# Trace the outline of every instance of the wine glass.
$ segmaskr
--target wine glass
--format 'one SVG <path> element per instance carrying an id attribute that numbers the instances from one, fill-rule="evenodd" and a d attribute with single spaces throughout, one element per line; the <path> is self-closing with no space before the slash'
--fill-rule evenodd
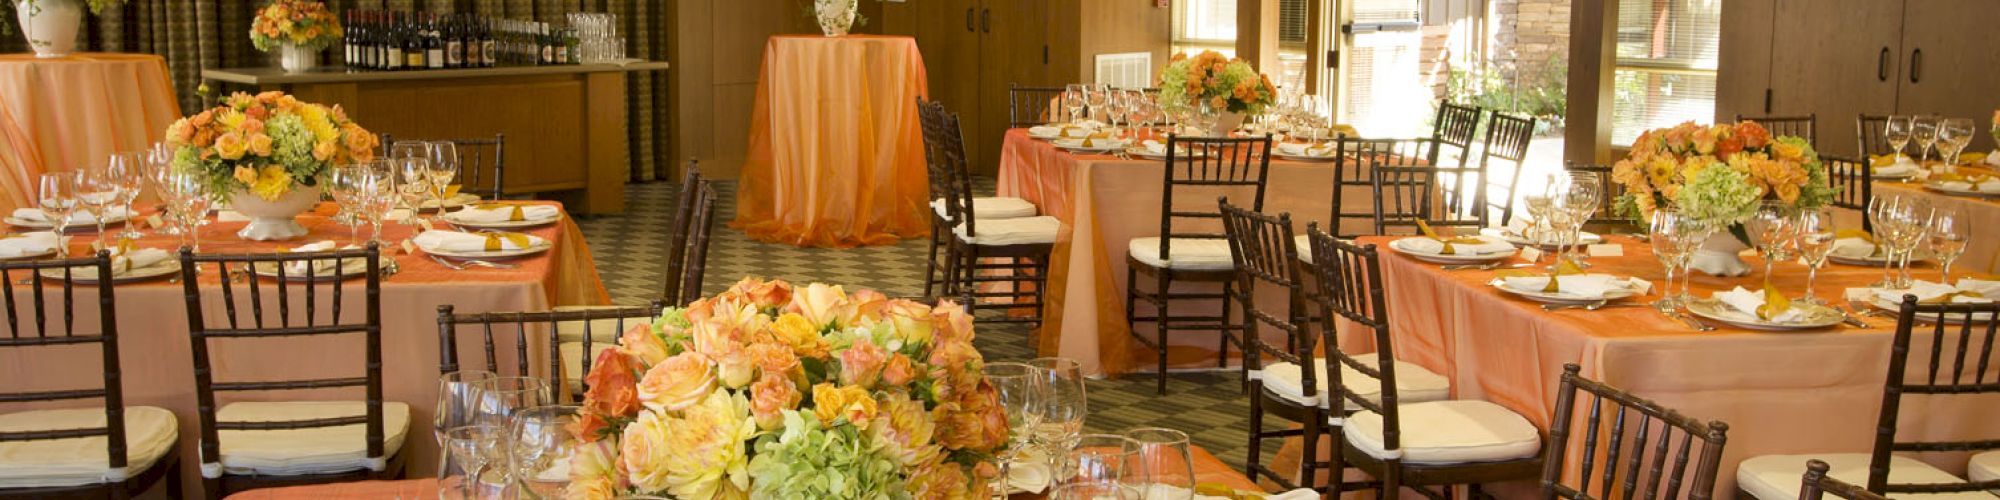
<path id="1" fill-rule="evenodd" d="M 1084 94 L 1084 103 L 1087 108 L 1087 113 L 1092 116 L 1104 115 L 1109 120 L 1109 111 L 1108 107 L 1110 99 L 1110 93 L 1108 87 L 1098 86 L 1086 86 Z"/>
<path id="2" fill-rule="evenodd" d="M 50 223 L 59 239 L 66 232 L 77 203 L 75 192 L 76 172 L 43 173 L 39 178 L 37 202 L 45 217 Z M 67 245 L 57 244 L 58 258 L 68 258 Z"/>
<path id="3" fill-rule="evenodd" d="M 1899 195 L 1877 194 L 1870 199 L 1865 214 L 1874 229 L 1874 237 L 1877 248 L 1875 253 L 1884 255 L 1884 278 L 1870 287 L 1895 289 L 1895 280 L 1892 273 L 1894 261 L 1889 254 L 1890 247 L 1888 235 L 1894 231 L 1892 219 L 1896 206 L 1904 202 Z"/>
<path id="4" fill-rule="evenodd" d="M 1044 447 L 1050 457 L 1058 457 L 1076 445 L 1076 441 L 1082 432 L 1087 412 L 1087 398 L 1085 382 L 1079 363 L 1071 358 L 1045 357 L 1031 360 L 1026 363 L 1041 370 L 1037 375 L 1043 379 L 1047 389 L 1042 421 L 1035 431 L 1033 439 Z"/>
<path id="5" fill-rule="evenodd" d="M 438 398 L 434 413 L 434 430 L 437 439 L 443 442 L 447 430 L 476 424 L 476 411 L 480 398 L 477 392 L 477 384 L 488 381 L 499 376 L 493 372 L 482 370 L 463 370 L 442 374 L 438 379 Z"/>
<path id="6" fill-rule="evenodd" d="M 1066 88 L 1061 97 L 1063 107 L 1068 111 L 1070 123 L 1074 124 L 1081 121 L 1081 114 L 1085 106 L 1085 86 L 1081 84 L 1069 84 Z"/>
<path id="7" fill-rule="evenodd" d="M 396 159 L 427 157 L 429 156 L 429 145 L 426 141 L 412 140 L 400 140 L 394 142 L 391 146 L 389 158 Z"/>
<path id="8" fill-rule="evenodd" d="M 448 141 L 436 141 L 430 143 L 431 149 L 428 172 L 428 184 L 439 206 L 439 213 L 443 214 L 446 198 L 450 196 L 449 189 L 459 174 L 460 160 L 455 147 L 455 143 Z"/>
<path id="9" fill-rule="evenodd" d="M 146 150 L 144 174 L 148 185 L 152 187 L 162 202 L 162 209 L 169 211 L 169 216 L 165 217 L 166 226 L 154 229 L 157 234 L 171 236 L 180 236 L 184 230 L 182 221 L 172 216 L 168 204 L 169 190 L 166 184 L 167 175 L 173 172 L 172 164 L 174 151 L 163 142 L 156 142 Z"/>
<path id="10" fill-rule="evenodd" d="M 567 463 L 576 443 L 575 436 L 566 429 L 578 418 L 579 406 L 542 406 L 521 411 L 514 416 L 506 438 L 513 480 L 512 484 L 518 486 L 526 493 L 525 498 L 562 498 L 569 481 Z"/>
<path id="11" fill-rule="evenodd" d="M 183 244 L 195 252 L 200 252 L 200 227 L 207 224 L 207 215 L 213 204 L 205 185 L 205 180 L 198 173 L 190 172 L 171 173 L 168 183 L 173 197 L 179 202 L 174 205 L 178 208 L 176 216 L 187 229 Z"/>
<path id="12" fill-rule="evenodd" d="M 1654 303 L 1654 307 L 1662 311 L 1672 311 L 1682 305 L 1682 301 L 1673 292 L 1673 287 L 1676 268 L 1680 266 L 1682 261 L 1690 258 L 1691 248 L 1682 242 L 1690 232 L 1692 219 L 1677 210 L 1662 208 L 1654 212 L 1650 227 L 1650 243 L 1654 254 L 1665 268 L 1665 282 L 1663 288 L 1662 298 Z"/>
<path id="13" fill-rule="evenodd" d="M 414 225 L 419 219 L 418 213 L 421 212 L 423 202 L 432 192 L 429 186 L 430 172 L 430 162 L 428 158 L 419 156 L 395 159 L 396 176 L 394 185 L 403 205 L 409 209 L 409 214 L 404 223 Z"/>
<path id="14" fill-rule="evenodd" d="M 1166 428 L 1148 427 L 1129 430 L 1124 435 L 1136 445 L 1135 462 L 1127 468 L 1127 484 L 1134 484 L 1142 500 L 1190 500 L 1194 493 L 1193 489 L 1195 485 L 1188 435 L 1180 431 Z"/>
<path id="15" fill-rule="evenodd" d="M 472 383 L 478 399 L 474 408 L 474 423 L 481 425 L 491 425 L 505 429 L 516 413 L 532 408 L 554 404 L 554 392 L 548 379 L 534 377 L 494 377 Z"/>
<path id="16" fill-rule="evenodd" d="M 1890 213 L 1888 237 L 1892 251 L 1890 255 L 1891 259 L 1900 270 L 1894 281 L 1896 289 L 1904 289 L 1910 286 L 1909 262 L 1914 252 L 1928 233 L 1931 210 L 1929 202 L 1922 198 L 1909 198 L 1896 205 Z"/>
<path id="17" fill-rule="evenodd" d="M 1828 302 L 1816 296 L 1814 287 L 1818 270 L 1823 267 L 1838 238 L 1833 213 L 1823 208 L 1801 212 L 1795 219 L 1795 245 L 1800 259 L 1808 268 L 1808 278 L 1804 296 L 1799 300 L 1804 303 L 1824 306 Z"/>
<path id="18" fill-rule="evenodd" d="M 1057 486 L 1080 483 L 1099 483 L 1122 484 L 1126 482 L 1128 467 L 1136 463 L 1137 443 L 1123 435 L 1115 434 L 1087 434 L 1078 437 L 1073 448 L 1057 456 L 1058 464 L 1054 471 Z"/>
<path id="19" fill-rule="evenodd" d="M 1005 449 L 997 457 L 1000 463 L 1000 480 L 994 481 L 999 495 L 1006 496 L 1011 463 L 1018 459 L 1020 451 L 1028 444 L 1045 414 L 1046 388 L 1046 379 L 1039 375 L 1040 369 L 1027 364 L 1015 362 L 997 362 L 985 364 L 983 373 L 996 392 L 1009 428 L 1009 441 Z"/>
<path id="20" fill-rule="evenodd" d="M 1955 209 L 1941 208 L 1935 210 L 1931 217 L 1928 234 L 1929 249 L 1941 265 L 1941 278 L 1943 283 L 1950 284 L 1950 270 L 1953 264 L 1966 250 L 1971 234 L 1971 223 Z"/>
<path id="21" fill-rule="evenodd" d="M 106 238 L 106 229 L 107 221 L 112 215 L 111 210 L 121 197 L 119 183 L 107 173 L 105 168 L 101 166 L 78 171 L 75 183 L 75 194 L 79 206 L 96 221 L 98 248 L 112 248 Z"/>
<path id="22" fill-rule="evenodd" d="M 371 241 L 380 245 L 385 244 L 382 239 L 382 232 L 384 221 L 392 217 L 401 195 L 396 190 L 393 160 L 377 159 L 357 166 L 358 183 L 357 200 L 358 215 L 371 226 Z"/>
<path id="23" fill-rule="evenodd" d="M 145 178 L 142 157 L 139 151 L 113 153 L 108 160 L 105 172 L 114 182 L 118 190 L 120 207 L 122 211 L 122 216 L 129 220 L 133 216 L 132 205 L 141 192 Z M 128 222 L 123 226 L 124 230 L 117 235 L 119 239 L 137 239 L 143 236 L 136 228 L 135 224 Z"/>
<path id="24" fill-rule="evenodd" d="M 1896 162 L 1900 162 L 1903 155 L 1903 151 L 1911 139 L 1912 116 L 1892 115 L 1885 120 L 1884 129 L 1884 139 L 1894 149 Z"/>
<path id="25" fill-rule="evenodd" d="M 1947 149 L 1947 167 L 1955 171 L 1959 161 L 1959 156 L 1970 143 L 1975 130 L 1970 118 L 1948 118 L 1940 122 L 1938 130 L 1938 143 L 1941 149 Z"/>
<path id="26" fill-rule="evenodd" d="M 1927 115 L 1919 115 L 1912 118 L 1911 137 L 1917 149 L 1918 156 L 1920 161 L 1929 159 L 1937 137 L 1937 127 L 1938 123 L 1935 117 Z"/>
<path id="27" fill-rule="evenodd" d="M 331 169 L 327 177 L 327 188 L 340 210 L 340 214 L 334 219 L 350 228 L 349 245 L 357 245 L 359 227 L 364 223 L 364 218 L 359 213 L 361 191 L 364 186 L 365 173 L 359 165 L 343 165 Z"/>
<path id="28" fill-rule="evenodd" d="M 481 424 L 456 427 L 446 430 L 441 444 L 445 451 L 444 462 L 445 469 L 440 471 L 439 491 L 441 499 L 474 498 L 501 498 L 505 482 L 499 478 L 490 478 L 493 464 L 506 460 L 503 455 L 505 431 L 501 426 Z"/>
<path id="29" fill-rule="evenodd" d="M 1796 210 L 1780 201 L 1768 200 L 1761 203 L 1758 209 L 1746 223 L 1745 228 L 1753 238 L 1759 252 L 1765 259 L 1765 275 L 1767 283 L 1771 280 L 1775 262 L 1794 258 L 1792 252 L 1796 228 L 1795 223 Z"/>

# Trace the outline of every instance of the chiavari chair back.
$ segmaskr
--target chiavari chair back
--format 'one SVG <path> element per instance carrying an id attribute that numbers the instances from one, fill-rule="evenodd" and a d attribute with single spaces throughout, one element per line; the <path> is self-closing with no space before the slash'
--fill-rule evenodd
<path id="1" fill-rule="evenodd" d="M 1712 497 L 1728 425 L 1719 421 L 1702 422 L 1605 384 L 1579 376 L 1580 366 L 1573 363 L 1565 365 L 1546 448 L 1546 459 L 1542 476 L 1542 497 L 1580 500 L 1606 498 L 1655 498 L 1704 500 Z M 1580 466 L 1573 483 L 1563 480 L 1573 433 L 1579 433 L 1583 444 L 1575 460 Z M 1575 421 L 1580 412 L 1586 412 L 1584 425 L 1578 430 Z M 1586 394 L 1589 400 L 1583 411 L 1578 406 Z M 1610 421 L 1607 435 L 1603 423 Z M 1625 429 L 1634 427 L 1629 437 Z"/>
<path id="2" fill-rule="evenodd" d="M 1536 125 L 1534 117 L 1518 117 L 1495 112 L 1490 119 L 1479 166 L 1479 177 L 1486 192 L 1497 186 L 1505 189 L 1504 195 L 1489 199 L 1484 208 L 1490 218 L 1497 207 L 1500 224 L 1510 224 L 1514 211 L 1514 200 L 1517 196 L 1520 178 Z M 1500 176 L 1494 174 L 1493 162 L 1495 158 L 1511 162 L 1504 184 L 1495 184 L 1492 178 Z"/>
<path id="3" fill-rule="evenodd" d="M 1245 474 L 1252 478 L 1265 477 L 1287 488 L 1296 488 L 1299 481 L 1310 482 L 1314 470 L 1322 464 L 1315 450 L 1306 450 L 1296 475 L 1281 474 L 1257 461 L 1264 440 L 1299 435 L 1307 442 L 1318 442 L 1325 420 L 1312 348 L 1317 341 L 1310 336 L 1304 285 L 1289 214 L 1267 215 L 1232 205 L 1224 197 L 1219 202 L 1235 265 L 1236 278 L 1232 298 L 1246 314 L 1241 327 L 1244 379 L 1251 395 L 1249 445 L 1251 459 L 1246 461 Z M 1285 310 L 1275 311 L 1257 305 L 1257 292 L 1261 285 L 1285 291 Z M 1264 430 L 1264 417 L 1267 412 L 1300 424 L 1300 429 Z M 1286 336 L 1282 345 L 1267 341 L 1262 334 L 1268 328 Z"/>
<path id="4" fill-rule="evenodd" d="M 504 154 L 505 134 L 496 134 L 490 139 L 480 138 L 446 139 L 441 141 L 453 143 L 460 160 L 460 173 L 458 182 L 466 188 L 460 191 L 479 194 L 489 200 L 500 200 L 505 198 L 504 181 Z M 379 134 L 383 156 L 387 156 L 395 139 L 390 134 Z"/>
<path id="5" fill-rule="evenodd" d="M 1748 121 L 1753 121 L 1767 129 L 1773 137 L 1792 136 L 1803 138 L 1811 145 L 1817 147 L 1816 138 L 1816 114 L 1809 114 L 1801 116 L 1745 116 L 1740 114 L 1736 116 L 1737 122 Z"/>
<path id="6" fill-rule="evenodd" d="M 683 261 L 684 269 L 680 276 L 681 282 L 679 286 L 682 304 L 697 300 L 702 294 L 708 251 L 710 247 L 712 231 L 715 221 L 718 195 L 711 182 L 702 182 L 694 194 L 695 199 L 690 221 L 686 255 Z"/>
<path id="7" fill-rule="evenodd" d="M 1447 146 L 1455 147 L 1456 165 L 1449 165 L 1454 168 L 1464 168 L 1469 160 L 1471 148 L 1481 121 L 1485 112 L 1482 108 L 1455 104 L 1448 101 L 1441 101 L 1434 119 L 1430 148 L 1425 158 L 1429 165 L 1442 165 L 1442 147 Z"/>
<path id="8" fill-rule="evenodd" d="M 1861 487 L 1827 476 L 1831 466 L 1822 460 L 1808 460 L 1807 471 L 1802 480 L 1800 500 L 1821 500 L 1828 494 L 1847 500 L 1887 500 L 1887 497 L 1869 491 Z"/>
<path id="9" fill-rule="evenodd" d="M 1377 166 L 1424 165 L 1424 159 L 1434 147 L 1435 141 L 1423 138 L 1411 139 L 1372 139 L 1353 137 L 1336 138 L 1335 183 L 1332 193 L 1333 221 L 1331 231 L 1345 240 L 1361 236 L 1362 232 L 1350 232 L 1343 229 L 1351 219 L 1372 228 L 1378 215 L 1372 202 L 1358 205 L 1369 206 L 1369 210 L 1348 211 L 1343 209 L 1348 188 L 1359 188 L 1373 192 L 1375 187 L 1372 169 Z M 1377 235 L 1380 229 L 1373 229 Z"/>
<path id="10" fill-rule="evenodd" d="M 582 376 L 588 373 L 597 355 L 604 350 L 616 346 L 621 335 L 634 325 L 649 325 L 664 310 L 664 303 L 656 300 L 646 307 L 598 307 L 526 312 L 500 312 L 457 314 L 453 305 L 446 304 L 438 306 L 441 374 L 459 371 L 473 363 L 460 363 L 459 336 L 471 333 L 479 335 L 483 366 L 474 365 L 469 369 L 481 369 L 504 376 L 547 378 L 551 387 L 575 387 L 571 400 L 580 401 L 583 391 Z M 546 369 L 538 375 L 532 368 L 531 345 L 543 343 L 548 348 Z M 513 347 L 512 363 L 503 363 L 500 358 L 502 343 L 510 339 Z M 600 339 L 610 341 L 600 345 Z"/>
<path id="11" fill-rule="evenodd" d="M 2000 356 L 2000 303 L 1922 303 L 1913 295 L 1905 295 L 1899 307 L 1882 402 L 1868 469 L 1867 491 L 1885 495 L 2000 490 L 2000 478 L 1958 483 L 1890 483 L 1890 466 L 1895 453 L 1933 453 L 1954 452 L 1991 453 L 2000 449 L 2000 439 L 1948 439 L 1898 440 L 1898 420 L 1904 401 L 1911 396 L 1925 396 L 1925 402 L 1946 398 L 1965 400 L 2000 395 L 2000 365 L 1993 361 Z M 1930 348 L 1912 353 L 1913 341 L 1920 336 L 1927 340 Z"/>
<path id="12" fill-rule="evenodd" d="M 1639 219 L 1618 214 L 1617 205 L 1619 199 L 1627 192 L 1623 186 L 1615 182 L 1610 182 L 1613 167 L 1606 165 L 1570 162 L 1565 165 L 1565 172 L 1592 173 L 1607 181 L 1600 183 L 1602 191 L 1599 195 L 1599 207 L 1593 215 L 1585 221 L 1585 228 L 1589 230 L 1602 231 L 1627 231 L 1643 229 Z"/>
<path id="13" fill-rule="evenodd" d="M 1822 154 L 1820 158 L 1827 171 L 1827 179 L 1831 187 L 1835 190 L 1831 204 L 1837 207 L 1855 210 L 1863 213 L 1862 221 L 1863 229 L 1872 232 L 1872 222 L 1864 214 L 1873 196 L 1872 179 L 1872 170 L 1867 160 L 1828 154 Z"/>
<path id="14" fill-rule="evenodd" d="M 979 309 L 1028 310 L 1033 314 L 1020 315 L 1008 314 L 978 321 L 1039 323 L 1044 290 L 1043 283 L 1060 222 L 1049 216 L 1035 216 L 1036 207 L 1020 198 L 974 197 L 959 115 L 934 102 L 920 105 L 929 110 L 931 134 L 936 144 L 928 164 L 936 206 L 934 223 L 946 236 L 944 262 L 931 267 L 943 271 L 941 281 L 927 278 L 926 296 L 934 284 L 942 282 L 944 295 L 957 296 L 969 313 Z M 979 286 L 983 283 L 1008 284 L 1007 290 Z M 982 298 L 1005 298 L 1004 302 L 978 300 Z"/>
<path id="15" fill-rule="evenodd" d="M 1009 118 L 1010 128 L 1023 128 L 1065 121 L 1064 117 L 1056 113 L 1060 105 L 1056 103 L 1066 89 L 1062 87 L 1026 87 L 1013 83 L 1009 83 Z"/>
<path id="16" fill-rule="evenodd" d="M 709 182 L 700 173 L 698 160 L 690 158 L 688 162 L 676 198 L 676 211 L 673 225 L 669 228 L 668 259 L 661 298 L 667 303 L 677 306 L 684 305 L 697 297 L 699 290 L 683 290 L 683 279 L 687 271 L 690 237 L 696 220 L 695 209 L 700 192 Z"/>
<path id="17" fill-rule="evenodd" d="M 1894 149 L 1889 145 L 1886 136 L 1886 123 L 1890 117 L 1883 115 L 1871 115 L 1863 114 L 1857 116 L 1857 152 L 1864 158 L 1894 153 Z"/>
<path id="18" fill-rule="evenodd" d="M 202 468 L 207 495 L 217 497 L 253 488 L 317 483 L 396 478 L 402 474 L 402 448 L 411 415 L 407 403 L 383 401 L 380 292 L 382 256 L 373 243 L 362 249 L 258 254 L 198 254 L 184 247 L 179 255 L 193 359 L 201 437 Z M 358 334 L 365 349 L 358 376 L 248 380 L 228 380 L 214 368 L 229 365 L 218 358 L 230 351 L 216 345 L 225 341 L 309 337 L 347 338 Z M 218 406 L 219 395 L 226 393 L 289 391 L 317 391 L 356 387 L 364 392 L 364 401 L 283 401 L 237 402 Z M 205 304 L 200 268 L 222 268 L 224 277 L 217 281 L 223 310 L 218 319 Z M 360 425 L 359 437 L 335 450 L 295 449 L 287 444 L 348 435 L 339 428 Z M 360 312 L 346 306 L 349 292 L 361 292 Z M 222 439 L 242 441 L 225 449 Z M 350 271 L 354 261 L 361 261 L 360 271 Z"/>
<path id="19" fill-rule="evenodd" d="M 0 336 L 0 351 L 45 353 L 93 344 L 101 361 L 96 387 L 79 389 L 0 391 L 0 403 L 38 403 L 98 399 L 96 407 L 0 412 L 0 455 L 0 469 L 14 469 L 0 474 L 0 498 L 94 497 L 105 498 L 134 498 L 165 479 L 167 496 L 178 498 L 181 493 L 176 420 L 170 411 L 154 407 L 124 406 L 114 287 L 108 284 L 81 290 L 68 279 L 80 268 L 90 268 L 100 276 L 111 276 L 114 262 L 107 251 L 88 258 L 0 262 L 0 296 L 5 308 L 6 332 Z M 55 442 L 80 442 L 67 457 L 22 453 L 34 446 L 46 450 Z M 74 473 L 43 475 L 20 472 L 30 467 L 80 469 Z M 96 332 L 78 326 L 78 313 L 88 314 L 94 301 Z M 19 277 L 27 281 L 21 291 L 11 285 Z M 50 379 L 79 380 L 56 375 Z M 52 309 L 60 312 L 60 318 L 51 317 Z M 60 281 L 59 290 L 50 286 Z"/>

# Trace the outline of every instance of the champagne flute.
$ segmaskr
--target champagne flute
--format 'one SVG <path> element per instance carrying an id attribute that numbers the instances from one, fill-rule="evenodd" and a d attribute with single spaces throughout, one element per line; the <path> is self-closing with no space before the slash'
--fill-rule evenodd
<path id="1" fill-rule="evenodd" d="M 1950 270 L 1954 262 L 1966 251 L 1972 230 L 1970 222 L 1955 209 L 1941 208 L 1935 210 L 1930 220 L 1928 239 L 1930 250 L 1941 266 L 1941 279 L 1943 283 L 1950 284 Z"/>
<path id="2" fill-rule="evenodd" d="M 1918 156 L 1920 161 L 1928 160 L 1931 156 L 1930 152 L 1934 146 L 1937 138 L 1937 121 L 1935 117 L 1924 115 L 1919 115 L 1912 118 L 1912 129 L 1911 136 L 1917 149 Z"/>
<path id="3" fill-rule="evenodd" d="M 997 457 L 1000 463 L 1000 477 L 995 482 L 996 494 L 1004 497 L 1008 493 L 1011 464 L 1018 459 L 1021 451 L 1029 442 L 1045 413 L 1046 381 L 1039 373 L 1040 369 L 1023 363 L 1011 362 L 986 363 L 983 373 L 996 392 L 1009 428 L 1009 441 L 1003 451 Z"/>
<path id="4" fill-rule="evenodd" d="M 511 484 L 520 488 L 524 498 L 562 498 L 569 483 L 567 463 L 576 446 L 575 436 L 566 429 L 578 418 L 579 406 L 542 406 L 524 410 L 516 414 L 505 437 L 513 480 Z"/>
<path id="5" fill-rule="evenodd" d="M 106 173 L 114 182 L 118 190 L 120 206 L 122 210 L 122 215 L 129 221 L 123 226 L 124 230 L 117 235 L 119 239 L 137 239 L 143 236 L 130 221 L 133 216 L 132 205 L 141 192 L 145 178 L 141 153 L 135 151 L 114 153 L 110 157 L 106 166 Z"/>
<path id="6" fill-rule="evenodd" d="M 67 245 L 60 242 L 69 225 L 71 217 L 77 204 L 75 192 L 76 172 L 43 173 L 39 178 L 37 202 L 45 217 L 50 223 L 59 241 L 57 246 L 58 258 L 68 258 Z"/>
<path id="7" fill-rule="evenodd" d="M 1129 430 L 1124 435 L 1136 445 L 1135 463 L 1127 468 L 1127 484 L 1135 484 L 1142 500 L 1189 500 L 1193 497 L 1195 484 L 1188 435 L 1181 431 L 1165 428 L 1149 427 Z"/>
<path id="8" fill-rule="evenodd" d="M 120 198 L 118 183 L 112 179 L 102 166 L 79 171 L 75 181 L 76 198 L 83 209 L 95 219 L 97 232 L 96 236 L 98 248 L 111 248 L 111 244 L 106 239 L 106 228 L 107 220 L 111 215 L 110 210 Z"/>
<path id="9" fill-rule="evenodd" d="M 1808 268 L 1808 278 L 1804 296 L 1799 300 L 1806 304 L 1823 305 L 1829 303 L 1815 295 L 1815 285 L 1817 273 L 1824 265 L 1838 238 L 1833 213 L 1823 208 L 1802 212 L 1796 219 L 1796 247 L 1799 257 Z"/>
<path id="10" fill-rule="evenodd" d="M 1903 156 L 1903 151 L 1911 139 L 1912 116 L 1892 115 L 1885 120 L 1884 129 L 1884 137 L 1887 143 L 1893 148 L 1896 162 L 1900 163 Z"/>

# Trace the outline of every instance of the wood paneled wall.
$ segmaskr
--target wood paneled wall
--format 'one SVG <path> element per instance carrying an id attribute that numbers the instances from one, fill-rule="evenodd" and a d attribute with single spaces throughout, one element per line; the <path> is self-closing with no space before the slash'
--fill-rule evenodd
<path id="1" fill-rule="evenodd" d="M 1074 65 L 1077 69 L 1074 77 L 1056 80 L 1063 82 L 1091 82 L 1095 80 L 1095 56 L 1099 54 L 1139 52 L 1151 52 L 1155 77 L 1170 55 L 1172 7 L 1158 7 L 1154 0 L 1049 0 L 1056 19 L 1052 19 L 1052 30 L 1059 27 L 1061 31 L 1051 32 L 1052 50 L 1064 47 L 1065 35 L 1073 36 L 1075 41 Z M 1052 78 L 1064 75 L 1060 58 L 1052 62 Z"/>

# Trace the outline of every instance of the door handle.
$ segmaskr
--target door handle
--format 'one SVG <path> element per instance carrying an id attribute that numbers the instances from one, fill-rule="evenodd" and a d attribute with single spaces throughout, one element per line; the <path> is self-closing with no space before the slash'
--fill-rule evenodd
<path id="1" fill-rule="evenodd" d="M 1915 48 L 1912 53 L 1910 67 L 1910 83 L 1919 83 L 1921 77 L 1922 65 L 1922 53 L 1921 48 Z"/>
<path id="2" fill-rule="evenodd" d="M 990 7 L 986 9 L 982 9 L 981 14 L 981 31 L 987 33 L 991 33 L 991 14 Z"/>
<path id="3" fill-rule="evenodd" d="M 1891 53 L 1889 48 L 1885 46 L 1881 49 L 1878 59 L 1878 81 L 1886 82 L 1889 78 L 1887 65 Z"/>
<path id="4" fill-rule="evenodd" d="M 968 32 L 978 32 L 975 28 L 975 21 L 974 14 L 975 8 L 969 7 L 966 9 L 965 20 L 965 26 Z"/>

